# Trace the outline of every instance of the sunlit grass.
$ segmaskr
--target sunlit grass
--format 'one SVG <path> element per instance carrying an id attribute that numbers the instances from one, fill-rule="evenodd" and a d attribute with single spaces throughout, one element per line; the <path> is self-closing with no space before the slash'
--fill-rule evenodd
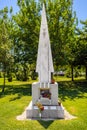
<path id="1" fill-rule="evenodd" d="M 66 76 L 54 76 L 55 81 L 71 81 L 71 78 L 67 78 Z M 74 78 L 74 80 L 85 80 L 85 77 L 81 77 L 83 76 Z"/>
<path id="2" fill-rule="evenodd" d="M 59 97 L 60 98 L 62 102 L 64 107 L 68 110 L 69 113 L 77 117 L 76 119 L 70 120 L 64 120 L 46 121 L 38 121 L 32 120 L 20 121 L 16 120 L 16 116 L 21 114 L 25 109 L 28 105 L 32 98 L 30 91 L 31 91 L 31 83 L 35 81 L 28 81 L 26 82 L 16 81 L 14 78 L 13 82 L 8 82 L 6 79 L 6 86 L 4 95 L 1 95 L 0 98 L 0 129 L 3 130 L 74 130 L 87 130 L 87 82 L 83 79 L 82 78 L 80 82 L 80 78 L 74 82 L 72 82 L 70 78 L 66 79 L 66 77 L 58 77 L 54 80 L 58 81 Z M 0 91 L 1 93 L 1 88 L 3 84 L 3 79 L 0 78 Z"/>
<path id="3" fill-rule="evenodd" d="M 30 83 L 31 85 L 31 83 L 36 81 L 37 80 L 33 81 L 32 80 L 26 81 L 19 81 L 14 78 L 13 79 L 12 83 L 11 81 L 10 83 L 6 77 L 6 81 L 5 79 L 6 83 L 6 85 L 11 85 L 15 84 L 15 85 L 28 84 Z M 0 85 L 3 85 L 4 81 L 4 79 L 2 78 L 0 78 Z"/>

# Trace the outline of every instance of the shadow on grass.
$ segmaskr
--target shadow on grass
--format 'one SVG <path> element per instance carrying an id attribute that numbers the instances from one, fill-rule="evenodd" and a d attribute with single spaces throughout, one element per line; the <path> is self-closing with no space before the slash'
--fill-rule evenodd
<path id="1" fill-rule="evenodd" d="M 39 120 L 38 122 L 46 129 L 53 123 L 53 119 L 52 121 L 47 121 Z"/>
<path id="2" fill-rule="evenodd" d="M 87 86 L 86 88 L 87 84 L 87 81 L 72 81 L 74 82 L 70 81 L 60 81 L 59 83 L 58 81 L 59 96 L 61 99 L 61 100 L 65 101 L 67 97 L 71 99 L 72 100 L 77 97 L 78 98 L 84 98 L 84 93 L 86 93 L 87 91 Z M 13 95 L 17 94 L 17 97 L 12 98 L 11 101 L 13 101 L 17 99 L 19 99 L 23 96 L 31 96 L 32 94 L 32 88 L 31 84 L 23 84 L 21 85 L 6 85 L 5 91 L 4 94 L 0 93 L 0 98 L 6 96 L 6 95 L 10 95 L 13 94 Z M 2 87 L 1 85 L 0 88 Z"/>
<path id="3" fill-rule="evenodd" d="M 7 96 L 5 95 L 9 95 L 13 94 L 13 95 L 17 94 L 18 96 L 14 98 L 13 98 L 9 101 L 15 101 L 13 100 L 19 99 L 23 96 L 31 96 L 32 90 L 31 92 L 32 88 L 31 90 L 31 84 L 25 84 L 21 85 L 6 85 L 4 94 L 3 95 L 0 91 L 0 98 Z M 0 87 L 2 87 L 1 84 Z"/>
<path id="4" fill-rule="evenodd" d="M 64 81 L 58 83 L 59 89 L 58 87 L 59 91 L 59 96 L 61 99 L 61 100 L 65 101 L 67 97 L 71 99 L 72 100 L 74 100 L 74 98 L 84 98 L 85 97 L 84 94 L 85 93 L 87 92 L 87 87 L 86 87 L 87 85 L 87 81 L 72 81 L 74 82 L 70 81 L 65 81 L 63 82 Z"/>

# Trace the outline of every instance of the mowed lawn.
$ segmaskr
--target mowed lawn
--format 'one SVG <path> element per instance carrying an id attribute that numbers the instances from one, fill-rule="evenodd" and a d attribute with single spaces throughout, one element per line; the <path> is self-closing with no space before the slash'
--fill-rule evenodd
<path id="1" fill-rule="evenodd" d="M 25 109 L 28 105 L 32 98 L 31 93 L 31 83 L 35 81 L 28 82 L 24 82 L 16 81 L 10 82 L 6 81 L 6 86 L 4 95 L 1 94 L 1 89 L 3 82 L 1 78 L 0 79 L 0 130 L 43 130 L 47 129 L 48 130 L 87 130 L 87 83 L 84 79 L 83 81 L 79 80 L 73 82 L 66 80 L 68 81 L 61 80 L 63 81 L 58 81 L 59 87 L 59 97 L 61 100 L 63 105 L 67 110 L 69 113 L 77 117 L 76 119 L 68 120 L 60 120 L 46 121 L 38 120 L 40 121 L 34 120 L 26 120 L 20 121 L 16 120 L 16 116 L 20 115 Z"/>

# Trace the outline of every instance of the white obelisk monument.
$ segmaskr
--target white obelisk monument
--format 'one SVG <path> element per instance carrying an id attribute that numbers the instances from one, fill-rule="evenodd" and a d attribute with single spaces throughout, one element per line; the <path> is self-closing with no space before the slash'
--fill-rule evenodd
<path id="1" fill-rule="evenodd" d="M 48 28 L 45 9 L 44 3 L 43 5 L 42 13 L 41 24 L 40 32 L 39 43 L 38 52 L 37 59 L 36 72 L 38 72 L 39 78 L 39 82 L 42 83 L 50 83 L 51 81 L 51 72 L 54 72 L 52 57 L 50 43 L 49 35 L 48 30 Z"/>
<path id="2" fill-rule="evenodd" d="M 51 73 L 54 72 L 52 57 L 50 43 L 49 35 L 48 30 L 46 15 L 44 3 L 43 5 L 41 21 L 40 35 L 39 40 L 38 53 L 37 58 L 36 71 L 38 74 L 39 78 L 39 82 L 34 82 L 32 85 L 32 100 L 26 110 L 26 117 L 29 118 L 37 118 L 38 120 L 39 110 L 39 109 L 36 104 L 38 102 L 44 106 L 44 110 L 41 113 L 41 117 L 44 118 L 50 118 L 54 119 L 59 118 L 64 118 L 64 111 L 62 107 L 58 105 L 58 84 L 56 82 L 52 84 L 51 81 Z M 48 94 L 49 95 L 50 93 L 50 98 L 49 98 Z"/>

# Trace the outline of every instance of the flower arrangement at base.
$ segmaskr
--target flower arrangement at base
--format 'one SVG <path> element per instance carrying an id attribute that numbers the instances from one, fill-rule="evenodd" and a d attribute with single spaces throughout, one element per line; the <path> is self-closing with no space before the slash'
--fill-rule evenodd
<path id="1" fill-rule="evenodd" d="M 38 108 L 39 112 L 39 116 L 41 119 L 41 113 L 44 109 L 44 106 L 39 102 L 37 102 L 36 105 Z"/>
<path id="2" fill-rule="evenodd" d="M 61 106 L 61 99 L 58 100 L 58 105 Z"/>
<path id="3" fill-rule="evenodd" d="M 55 84 L 55 80 L 53 78 L 51 81 L 51 84 Z"/>
<path id="4" fill-rule="evenodd" d="M 51 99 L 51 94 L 49 90 L 42 90 L 40 94 L 42 96 L 40 97 Z"/>
<path id="5" fill-rule="evenodd" d="M 44 110 L 44 106 L 39 102 L 37 102 L 36 105 L 38 108 L 40 113 L 42 113 L 40 112 Z"/>
<path id="6" fill-rule="evenodd" d="M 61 106 L 61 102 L 59 101 L 58 100 L 58 105 Z"/>

